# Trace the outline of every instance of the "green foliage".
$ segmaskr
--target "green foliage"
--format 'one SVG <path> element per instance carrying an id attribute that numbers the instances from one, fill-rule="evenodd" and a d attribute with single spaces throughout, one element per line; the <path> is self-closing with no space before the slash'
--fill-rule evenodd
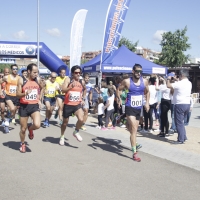
<path id="1" fill-rule="evenodd" d="M 90 60 L 85 59 L 81 59 L 81 65 L 84 64 Z"/>
<path id="2" fill-rule="evenodd" d="M 7 66 L 7 68 L 11 68 L 10 67 L 11 64 L 8 64 L 0 63 L 0 73 L 2 73 L 5 67 L 6 68 Z"/>
<path id="3" fill-rule="evenodd" d="M 127 47 L 130 51 L 135 52 L 136 50 L 137 44 L 138 46 L 138 41 L 134 43 L 128 39 L 122 36 L 119 42 L 118 47 L 121 47 L 123 45 Z"/>
<path id="4" fill-rule="evenodd" d="M 162 50 L 161 55 L 158 62 L 160 62 L 157 64 L 162 64 L 172 68 L 182 66 L 182 64 L 187 62 L 189 59 L 190 55 L 185 55 L 184 52 L 188 50 L 191 46 L 188 42 L 188 38 L 186 35 L 187 30 L 187 26 L 182 30 L 177 29 L 174 33 L 170 32 L 163 33 L 162 38 L 161 44 Z"/>

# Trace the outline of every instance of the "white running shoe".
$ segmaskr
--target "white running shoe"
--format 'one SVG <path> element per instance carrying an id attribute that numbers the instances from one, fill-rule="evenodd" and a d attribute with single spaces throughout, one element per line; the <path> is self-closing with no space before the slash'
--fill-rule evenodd
<path id="1" fill-rule="evenodd" d="M 62 147 L 64 144 L 64 137 L 60 137 L 59 145 L 60 144 Z"/>
<path id="2" fill-rule="evenodd" d="M 78 134 L 80 133 L 75 130 L 73 133 L 73 136 L 80 142 L 83 140 L 80 134 Z"/>
<path id="3" fill-rule="evenodd" d="M 153 130 L 151 129 L 148 130 L 149 133 L 153 133 Z"/>

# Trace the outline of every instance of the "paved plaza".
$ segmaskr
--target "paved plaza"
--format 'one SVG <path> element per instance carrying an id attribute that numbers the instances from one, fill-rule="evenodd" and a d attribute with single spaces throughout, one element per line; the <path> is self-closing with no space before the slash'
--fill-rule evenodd
<path id="1" fill-rule="evenodd" d="M 138 140 L 143 146 L 139 153 L 142 160 L 140 163 L 134 162 L 131 158 L 132 153 L 130 149 L 129 138 L 128 132 L 124 129 L 118 128 L 114 131 L 109 131 L 103 132 L 95 128 L 97 120 L 94 116 L 90 116 L 88 119 L 86 132 L 80 131 L 83 138 L 83 142 L 79 142 L 72 136 L 73 126 L 77 118 L 70 118 L 69 126 L 66 131 L 65 138 L 65 146 L 58 145 L 60 133 L 60 127 L 54 119 L 49 128 L 42 128 L 35 132 L 35 138 L 31 141 L 27 138 L 28 149 L 26 154 L 19 153 L 19 125 L 15 126 L 11 125 L 13 129 L 9 134 L 4 134 L 0 131 L 0 137 L 1 143 L 0 148 L 1 154 L 0 177 L 0 200 L 16 200 L 20 199 L 41 200 L 68 199 L 79 200 L 89 200 L 97 199 L 108 200 L 113 199 L 117 200 L 132 199 L 163 199 L 190 200 L 199 199 L 200 193 L 200 139 L 199 135 L 200 125 L 198 115 L 200 107 L 197 103 L 192 113 L 190 126 L 187 128 L 189 141 L 183 145 L 172 145 L 171 141 L 175 140 L 176 136 L 167 139 L 169 140 L 157 138 L 156 133 L 144 135 L 138 134 Z"/>

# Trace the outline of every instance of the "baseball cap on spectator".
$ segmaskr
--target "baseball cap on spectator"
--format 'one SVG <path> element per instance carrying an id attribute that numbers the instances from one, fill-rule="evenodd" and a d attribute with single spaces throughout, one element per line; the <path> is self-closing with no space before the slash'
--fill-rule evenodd
<path id="1" fill-rule="evenodd" d="M 174 73 L 170 73 L 166 76 L 168 77 L 171 76 L 169 77 L 174 77 L 176 75 Z"/>

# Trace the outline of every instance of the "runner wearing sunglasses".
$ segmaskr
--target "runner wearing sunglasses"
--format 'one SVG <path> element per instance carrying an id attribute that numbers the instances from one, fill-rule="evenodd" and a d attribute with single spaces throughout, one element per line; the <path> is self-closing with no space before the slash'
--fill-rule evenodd
<path id="1" fill-rule="evenodd" d="M 120 98 L 119 93 L 119 91 L 126 89 L 128 90 L 127 96 L 127 100 L 125 106 L 125 113 L 127 117 L 127 129 L 129 130 L 130 134 L 130 138 L 131 146 L 133 153 L 133 160 L 139 162 L 141 161 L 137 154 L 137 150 L 142 147 L 140 146 L 142 145 L 137 144 L 136 137 L 137 139 L 137 131 L 139 123 L 140 116 L 142 105 L 143 107 L 143 97 L 145 93 L 146 95 L 146 104 L 144 107 L 148 113 L 149 109 L 149 93 L 148 82 L 144 79 L 143 79 L 141 75 L 142 73 L 142 66 L 139 64 L 135 64 L 132 71 L 133 75 L 130 79 L 125 79 L 120 83 L 116 93 L 117 97 Z"/>
<path id="2" fill-rule="evenodd" d="M 25 135 L 26 130 L 28 126 L 29 135 L 28 135 L 31 140 L 34 138 L 33 130 L 39 129 L 40 127 L 41 122 L 40 117 L 40 112 L 39 105 L 41 105 L 40 98 L 41 100 L 41 92 L 40 92 L 44 85 L 43 84 L 38 76 L 38 68 L 36 64 L 32 63 L 27 66 L 27 78 L 23 77 L 21 77 L 18 81 L 17 93 L 17 97 L 20 98 L 20 106 L 19 110 L 20 120 L 21 129 L 20 130 L 20 137 L 21 141 L 20 152 L 24 153 L 26 152 Z M 32 118 L 32 122 L 29 126 L 27 125 L 28 119 L 30 117 Z"/>
<path id="3" fill-rule="evenodd" d="M 0 81 L 1 83 L 6 82 L 5 87 L 5 91 L 6 95 L 5 97 L 5 101 L 9 108 L 11 113 L 11 117 L 10 121 L 15 124 L 15 115 L 19 105 L 19 100 L 16 95 L 17 85 L 17 83 L 20 77 L 19 78 L 17 71 L 18 73 L 18 66 L 15 64 L 14 64 L 10 66 L 11 70 L 11 74 L 3 77 L 4 78 Z M 2 91 L 1 92 L 2 94 Z"/>
<path id="4" fill-rule="evenodd" d="M 46 117 L 44 123 L 44 127 L 49 127 L 49 119 L 51 118 L 52 114 L 56 101 L 55 94 L 56 96 L 56 91 L 59 90 L 59 85 L 56 81 L 57 74 L 54 72 L 52 72 L 51 75 L 51 79 L 46 81 L 45 85 L 44 94 L 44 103 L 46 107 Z"/>
<path id="5" fill-rule="evenodd" d="M 83 80 L 79 80 L 81 72 L 81 67 L 77 65 L 71 68 L 71 74 L 72 78 L 67 77 L 64 82 L 62 86 L 62 90 L 65 94 L 64 106 L 63 111 L 63 122 L 61 126 L 61 135 L 59 144 L 63 146 L 65 142 L 64 139 L 64 133 L 69 120 L 69 117 L 73 114 L 77 117 L 78 121 L 77 120 L 75 131 L 74 130 L 73 135 L 78 141 L 82 142 L 82 138 L 79 133 L 79 130 L 83 124 L 83 111 L 82 106 L 84 103 L 83 99 L 85 99 L 86 94 L 86 90 L 85 81 Z"/>

